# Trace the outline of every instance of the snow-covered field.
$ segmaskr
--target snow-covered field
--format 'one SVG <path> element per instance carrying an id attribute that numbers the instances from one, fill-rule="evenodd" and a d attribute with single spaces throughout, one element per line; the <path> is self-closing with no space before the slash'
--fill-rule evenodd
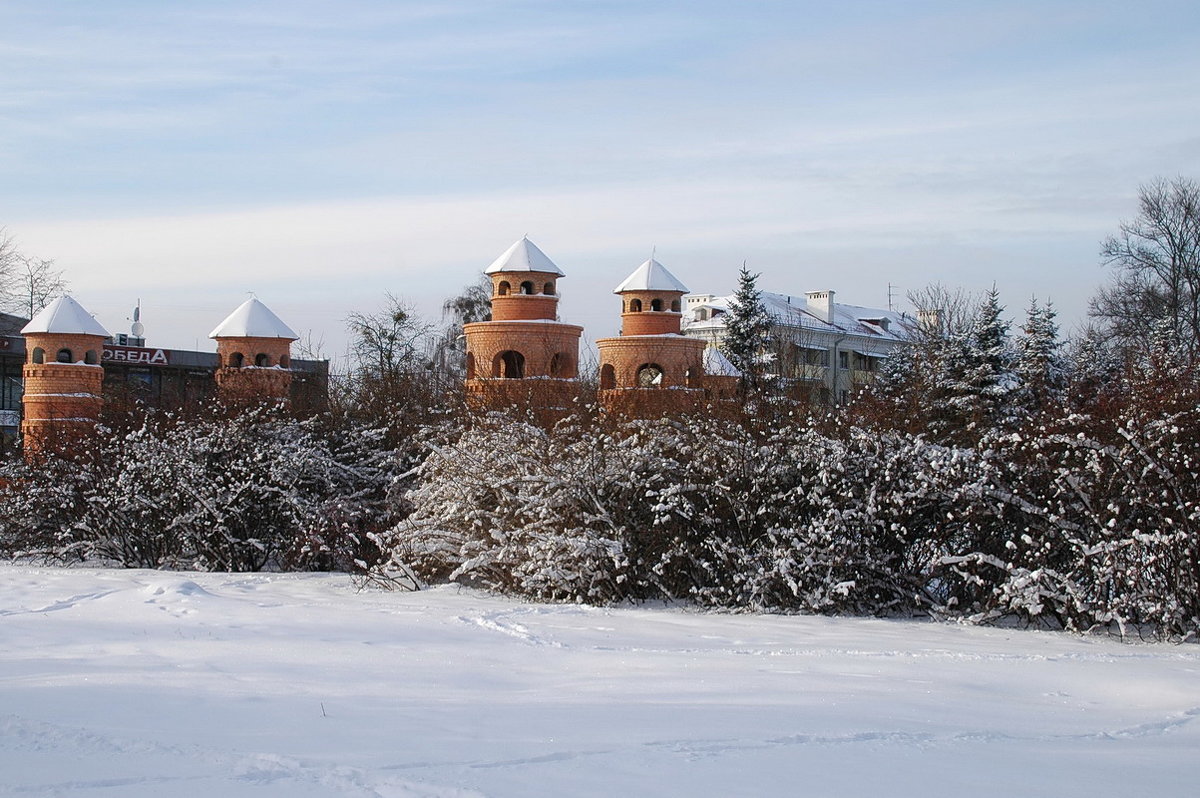
<path id="1" fill-rule="evenodd" d="M 0 567 L 0 795 L 75 796 L 791 796 L 1079 796 L 1200 795 L 1200 646 L 1128 643 L 1055 634 L 902 621 L 704 614 L 676 608 L 603 609 L 532 605 L 446 588 L 413 593 L 356 592 L 346 577 L 332 575 L 243 575 Z"/>

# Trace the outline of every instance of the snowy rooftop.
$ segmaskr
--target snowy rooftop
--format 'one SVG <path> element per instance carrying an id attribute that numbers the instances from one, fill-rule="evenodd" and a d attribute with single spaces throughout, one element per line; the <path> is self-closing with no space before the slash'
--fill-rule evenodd
<path id="1" fill-rule="evenodd" d="M 716 376 L 741 377 L 741 372 L 716 346 L 707 346 L 703 354 L 703 367 L 706 374 Z"/>
<path id="2" fill-rule="evenodd" d="M 761 298 L 765 308 L 778 324 L 819 332 L 823 331 L 872 337 L 884 341 L 907 341 L 910 337 L 909 332 L 916 321 L 902 312 L 857 306 L 833 302 L 833 322 L 826 322 L 816 309 L 810 309 L 806 298 L 766 292 L 761 292 Z M 709 320 L 686 322 L 688 328 L 725 327 L 723 314 L 729 311 L 731 296 L 714 298 L 700 305 L 689 305 L 689 312 L 703 307 L 715 312 Z"/>
<path id="3" fill-rule="evenodd" d="M 539 248 L 525 236 L 511 246 L 486 269 L 485 273 L 490 274 L 500 272 L 534 272 L 554 274 L 560 276 L 566 276 Z"/>
<path id="4" fill-rule="evenodd" d="M 210 338 L 235 337 L 276 338 L 296 340 L 300 337 L 268 308 L 256 298 L 251 298 L 238 307 L 210 333 Z"/>
<path id="5" fill-rule="evenodd" d="M 687 293 L 688 288 L 683 284 L 660 263 L 652 258 L 643 263 L 619 285 L 614 289 L 614 293 L 620 293 L 626 291 L 662 291 Z"/>
<path id="6" fill-rule="evenodd" d="M 96 335 L 108 338 L 109 334 L 79 303 L 69 296 L 62 296 L 52 302 L 35 315 L 21 330 L 22 334 L 37 333 L 76 334 Z"/>

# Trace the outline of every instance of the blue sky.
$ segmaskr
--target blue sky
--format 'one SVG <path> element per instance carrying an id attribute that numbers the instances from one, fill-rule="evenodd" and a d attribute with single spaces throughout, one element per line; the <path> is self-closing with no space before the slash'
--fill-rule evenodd
<path id="1" fill-rule="evenodd" d="M 1200 176 L 1200 7 L 1193 2 L 745 2 L 92 2 L 0 2 L 0 224 L 30 253 L 56 260 L 72 282 L 72 293 L 112 330 L 124 329 L 133 302 L 140 298 L 151 344 L 211 348 L 205 336 L 250 291 L 337 356 L 348 312 L 377 308 L 385 290 L 403 296 L 428 315 L 524 233 L 565 270 L 563 320 L 584 324 L 590 340 L 616 331 L 618 305 L 608 292 L 652 251 L 694 291 L 729 292 L 744 260 L 766 289 L 790 293 L 833 288 L 842 301 L 878 306 L 934 280 L 975 291 L 995 283 L 1015 317 L 1032 295 L 1053 300 L 1070 327 L 1105 274 L 1097 260 L 1099 241 L 1132 213 L 1138 185 L 1159 176 Z"/>

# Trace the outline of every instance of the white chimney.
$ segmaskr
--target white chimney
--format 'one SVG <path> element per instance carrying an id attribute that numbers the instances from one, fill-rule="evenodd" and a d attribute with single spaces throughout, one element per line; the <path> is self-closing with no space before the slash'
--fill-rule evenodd
<path id="1" fill-rule="evenodd" d="M 834 297 L 835 293 L 832 289 L 824 291 L 811 291 L 805 293 L 809 312 L 826 323 L 834 323 Z"/>

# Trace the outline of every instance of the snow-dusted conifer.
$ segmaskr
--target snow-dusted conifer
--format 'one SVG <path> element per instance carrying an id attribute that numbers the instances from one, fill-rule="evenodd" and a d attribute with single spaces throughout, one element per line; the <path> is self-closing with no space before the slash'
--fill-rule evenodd
<path id="1" fill-rule="evenodd" d="M 738 287 L 730 303 L 729 311 L 726 317 L 725 334 L 721 344 L 722 351 L 742 373 L 745 386 L 751 391 L 760 389 L 765 369 L 762 357 L 765 351 L 772 324 L 771 319 L 762 301 L 761 292 L 757 287 L 758 274 L 751 274 L 744 264 L 739 273 Z"/>
<path id="2" fill-rule="evenodd" d="M 1062 345 L 1059 339 L 1055 311 L 1051 303 L 1040 304 L 1034 297 L 1027 311 L 1026 320 L 1016 344 L 1017 348 L 1014 370 L 1021 384 L 1023 404 L 1027 410 L 1037 412 L 1054 405 L 1061 399 L 1066 385 L 1067 367 L 1061 352 Z"/>

